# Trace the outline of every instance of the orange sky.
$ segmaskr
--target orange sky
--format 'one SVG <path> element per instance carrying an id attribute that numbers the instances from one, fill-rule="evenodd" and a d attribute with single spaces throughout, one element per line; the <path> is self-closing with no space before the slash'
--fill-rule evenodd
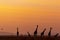
<path id="1" fill-rule="evenodd" d="M 30 0 L 0 0 L 0 26 L 4 28 L 4 30 L 2 31 L 8 32 L 15 33 L 16 31 L 16 27 L 18 26 L 20 30 L 19 29 L 20 32 L 25 34 L 27 31 L 31 32 L 32 35 L 33 33 L 34 29 L 35 30 L 37 23 L 39 26 L 39 34 L 44 28 L 48 28 L 47 29 L 46 35 L 47 34 L 49 27 L 52 26 L 53 27 L 53 31 L 55 31 L 51 33 L 56 34 L 54 33 L 59 32 L 60 33 L 59 29 L 60 31 L 60 24 L 59 26 L 60 22 L 60 0 L 32 0 L 34 1 Z M 41 25 L 44 24 L 43 26 Z M 9 31 L 7 31 L 7 30 L 8 30 Z M 33 31 L 32 32 L 32 30 L 33 30 Z"/>

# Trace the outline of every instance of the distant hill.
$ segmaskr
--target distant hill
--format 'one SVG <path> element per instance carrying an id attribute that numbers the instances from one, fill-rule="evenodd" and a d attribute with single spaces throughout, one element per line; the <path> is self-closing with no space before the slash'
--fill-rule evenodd
<path id="1" fill-rule="evenodd" d="M 4 32 L 0 32 L 0 36 L 9 35 L 16 35 L 14 33 Z"/>

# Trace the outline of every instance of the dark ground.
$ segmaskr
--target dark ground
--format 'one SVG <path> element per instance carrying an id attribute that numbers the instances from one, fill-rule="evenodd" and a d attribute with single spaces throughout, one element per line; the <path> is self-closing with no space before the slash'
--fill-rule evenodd
<path id="1" fill-rule="evenodd" d="M 20 37 L 14 36 L 0 36 L 0 40 L 60 40 L 60 37 L 55 37 L 57 38 L 53 37 L 48 37 L 46 36 L 42 38 L 40 36 L 36 37 L 31 36 L 33 37 L 23 36 L 18 36 Z"/>

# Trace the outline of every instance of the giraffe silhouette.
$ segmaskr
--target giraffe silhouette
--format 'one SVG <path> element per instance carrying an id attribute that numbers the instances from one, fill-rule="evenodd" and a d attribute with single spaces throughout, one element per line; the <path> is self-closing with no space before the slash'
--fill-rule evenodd
<path id="1" fill-rule="evenodd" d="M 57 35 L 54 35 L 55 38 L 58 37 L 59 33 L 55 34 Z"/>
<path id="2" fill-rule="evenodd" d="M 51 37 L 51 32 L 52 28 L 51 26 L 48 34 L 48 37 Z"/>
<path id="3" fill-rule="evenodd" d="M 38 25 L 37 24 L 36 30 L 34 32 L 34 36 L 37 36 Z"/>
<path id="4" fill-rule="evenodd" d="M 31 36 L 29 32 L 28 31 L 27 33 L 30 38 Z"/>
<path id="5" fill-rule="evenodd" d="M 18 26 L 17 29 L 17 38 L 19 35 Z"/>
<path id="6" fill-rule="evenodd" d="M 55 36 L 54 34 L 54 40 L 59 40 L 58 37 L 59 33 L 58 32 Z"/>
<path id="7" fill-rule="evenodd" d="M 17 26 L 17 40 L 19 40 L 19 31 Z"/>
<path id="8" fill-rule="evenodd" d="M 46 27 L 43 31 L 42 33 L 41 31 L 41 37 L 43 37 L 46 30 Z"/>

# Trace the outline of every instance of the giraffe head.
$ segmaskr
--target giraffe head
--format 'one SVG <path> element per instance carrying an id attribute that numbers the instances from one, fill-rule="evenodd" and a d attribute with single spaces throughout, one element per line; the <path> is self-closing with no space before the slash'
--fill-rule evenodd
<path id="1" fill-rule="evenodd" d="M 52 27 L 50 27 L 50 30 L 52 30 Z"/>
<path id="2" fill-rule="evenodd" d="M 37 27 L 38 29 L 38 24 Z"/>
<path id="3" fill-rule="evenodd" d="M 46 30 L 46 29 L 47 28 L 43 29 Z"/>

